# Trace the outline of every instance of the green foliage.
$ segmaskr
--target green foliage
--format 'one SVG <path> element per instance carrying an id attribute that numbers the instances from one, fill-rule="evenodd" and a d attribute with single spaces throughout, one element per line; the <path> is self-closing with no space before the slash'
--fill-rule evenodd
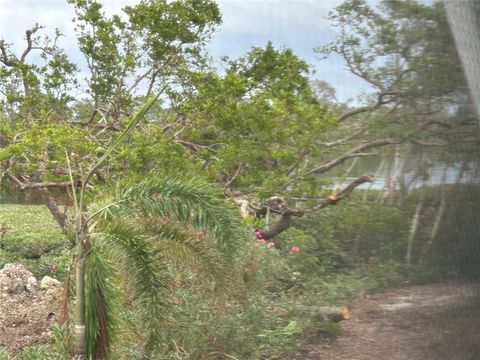
<path id="1" fill-rule="evenodd" d="M 201 142 L 208 145 L 206 151 L 200 155 L 208 165 L 207 169 L 211 177 L 224 182 L 229 182 L 230 186 L 243 190 L 256 191 L 262 197 L 283 191 L 283 187 L 288 181 L 288 173 L 298 165 L 303 153 L 316 156 L 317 147 L 313 144 L 324 132 L 334 124 L 332 115 L 315 97 L 311 88 L 308 77 L 310 73 L 307 64 L 292 53 L 290 49 L 276 50 L 269 42 L 265 48 L 253 48 L 246 56 L 227 63 L 224 76 L 214 73 L 195 73 L 191 75 L 195 89 L 194 96 L 185 109 L 195 121 L 195 126 L 191 127 L 185 137 L 195 143 Z M 299 183 L 295 189 L 301 192 L 303 186 Z M 214 156 L 218 161 L 211 161 Z"/>
<path id="2" fill-rule="evenodd" d="M 232 202 L 225 200 L 218 189 L 213 187 L 198 177 L 180 179 L 178 176 L 167 176 L 160 174 L 152 174 L 141 182 L 121 189 L 118 195 L 119 211 L 123 210 L 132 211 L 137 215 L 156 214 L 162 218 L 167 216 L 175 219 L 182 223 L 189 223 L 194 226 L 205 231 L 218 241 L 218 246 L 232 256 L 243 240 L 244 232 L 236 214 L 236 210 Z"/>
<path id="3" fill-rule="evenodd" d="M 61 360 L 65 358 L 59 356 L 52 353 L 51 349 L 47 346 L 39 345 L 41 346 L 36 346 L 30 347 L 24 350 L 18 354 L 14 356 L 10 356 L 0 348 L 0 360 Z"/>
<path id="4" fill-rule="evenodd" d="M 237 60 L 225 60 L 223 72 L 210 68 L 202 47 L 221 20 L 218 6 L 213 1 L 142 1 L 123 10 L 125 16 L 106 16 L 96 0 L 69 0 L 75 8 L 78 42 L 90 70 L 85 89 L 90 98 L 70 100 L 69 89 L 75 85 L 76 67 L 55 44 L 42 53 L 43 66 L 15 57 L 8 46 L 0 70 L 1 111 L 0 132 L 0 161 L 5 170 L 26 182 L 89 180 L 96 189 L 90 193 L 62 188 L 72 197 L 80 194 L 75 216 L 79 248 L 86 251 L 86 306 L 87 346 L 89 358 L 100 357 L 112 350 L 114 359 L 199 359 L 209 356 L 240 359 L 281 358 L 283 353 L 294 350 L 303 336 L 312 333 L 338 334 L 339 328 L 321 317 L 298 312 L 297 305 L 337 305 L 363 291 L 402 284 L 412 278 L 428 279 L 430 266 L 444 265 L 448 274 L 461 262 L 464 273 L 476 268 L 474 235 L 478 230 L 473 216 L 475 207 L 470 199 L 462 199 L 468 212 L 463 214 L 461 202 L 449 213 L 456 221 L 444 223 L 431 263 L 422 264 L 425 239 L 414 240 L 415 265 L 403 266 L 410 219 L 421 198 L 429 209 L 436 205 L 435 192 L 415 191 L 401 209 L 357 197 L 295 220 L 295 226 L 277 237 L 272 248 L 248 238 L 245 229 L 267 225 L 263 219 L 248 219 L 241 223 L 233 203 L 223 194 L 247 194 L 259 199 L 281 194 L 291 206 L 312 206 L 331 180 L 301 174 L 351 149 L 351 143 L 331 147 L 322 142 L 345 138 L 345 128 L 337 127 L 328 105 L 332 103 L 335 92 L 324 83 L 312 88 L 310 67 L 289 49 L 275 49 L 270 42 L 263 48 L 255 47 Z M 350 68 L 379 90 L 394 91 L 402 100 L 401 108 L 430 110 L 443 98 L 445 110 L 465 95 L 457 58 L 442 55 L 455 53 L 441 4 L 428 6 L 409 1 L 383 1 L 377 10 L 362 0 L 352 0 L 340 5 L 331 17 L 341 30 L 337 39 L 322 51 L 342 53 Z M 63 275 L 72 255 L 64 235 L 38 211 L 28 206 L 29 218 L 19 220 L 20 207 L 0 206 L 0 225 L 4 220 L 8 232 L 2 237 L 0 262 L 19 260 L 31 266 L 36 276 L 49 274 L 48 265 L 55 263 Z M 419 118 L 402 111 L 393 125 L 391 108 L 353 122 L 348 131 L 369 122 L 369 130 L 358 140 L 410 135 Z M 69 341 L 63 349 L 32 348 L 19 355 L 19 359 L 57 359 L 56 351 L 65 355 Z M 458 223 L 469 233 L 464 239 L 449 242 Z M 67 327 L 57 330 L 57 339 L 70 333 Z M 47 195 L 54 197 L 63 190 L 48 190 Z M 211 181 L 225 185 L 222 189 L 210 185 Z M 445 257 L 450 252 L 455 254 L 450 264 Z M 301 204 L 298 197 L 312 199 Z M 136 115 L 131 115 L 146 98 Z"/>
<path id="5" fill-rule="evenodd" d="M 120 297 L 118 288 L 118 284 L 115 278 L 115 271 L 113 265 L 107 261 L 105 257 L 100 256 L 100 249 L 97 248 L 102 244 L 94 243 L 95 249 L 90 251 L 86 264 L 86 310 L 86 342 L 88 354 L 94 354 L 94 358 L 102 359 L 108 356 L 111 346 L 110 342 L 114 335 L 117 323 L 115 313 L 119 311 L 118 304 Z"/>
<path id="6" fill-rule="evenodd" d="M 133 132 L 127 144 L 120 149 L 118 157 L 121 161 L 127 164 L 129 171 L 135 174 L 142 174 L 150 172 L 155 172 L 167 170 L 172 173 L 179 173 L 187 171 L 185 170 L 200 171 L 199 167 L 192 164 L 192 160 L 190 155 L 185 148 L 180 144 L 170 141 L 166 138 L 158 124 L 147 124 Z M 132 147 L 136 151 L 131 151 Z"/>

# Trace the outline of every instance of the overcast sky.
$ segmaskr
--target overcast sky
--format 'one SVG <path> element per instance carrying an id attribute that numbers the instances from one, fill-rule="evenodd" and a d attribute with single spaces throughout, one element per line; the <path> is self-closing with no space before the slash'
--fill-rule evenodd
<path id="1" fill-rule="evenodd" d="M 338 57 L 333 57 L 320 61 L 312 48 L 329 43 L 332 39 L 334 33 L 327 19 L 328 12 L 341 2 L 340 0 L 223 0 L 218 1 L 223 17 L 223 23 L 215 33 L 208 47 L 210 54 L 216 59 L 224 55 L 234 58 L 244 54 L 253 46 L 264 46 L 270 39 L 276 47 L 288 47 L 293 49 L 297 55 L 313 65 L 316 71 L 315 77 L 328 82 L 336 88 L 339 99 L 344 100 L 355 97 L 361 92 L 368 89 L 367 85 L 361 80 L 349 74 L 344 65 Z M 20 44 L 24 35 L 24 31 L 35 23 L 46 26 L 45 33 L 52 32 L 57 26 L 66 36 L 60 44 L 72 58 L 79 58 L 71 20 L 74 16 L 73 7 L 62 0 L 0 0 L 0 36 L 9 43 Z M 123 6 L 134 4 L 137 0 L 103 0 L 106 13 L 118 12 Z"/>

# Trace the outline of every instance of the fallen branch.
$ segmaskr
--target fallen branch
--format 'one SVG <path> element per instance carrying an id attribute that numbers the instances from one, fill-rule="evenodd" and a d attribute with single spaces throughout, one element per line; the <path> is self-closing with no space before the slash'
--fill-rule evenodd
<path id="1" fill-rule="evenodd" d="M 272 226 L 261 231 L 263 238 L 266 240 L 273 238 L 289 228 L 292 224 L 292 217 L 296 216 L 300 217 L 308 213 L 311 213 L 319 210 L 327 206 L 333 205 L 349 196 L 355 188 L 366 182 L 372 182 L 373 180 L 370 176 L 365 175 L 358 178 L 340 191 L 320 200 L 317 204 L 310 208 L 303 209 L 301 208 L 290 208 L 284 199 L 278 196 L 273 197 L 266 200 L 263 207 L 259 208 L 255 208 L 250 204 L 250 208 L 254 208 L 257 217 L 265 216 L 268 211 L 281 215 L 280 220 Z"/>
<path id="2" fill-rule="evenodd" d="M 296 308 L 300 311 L 307 313 L 312 316 L 321 316 L 333 322 L 337 322 L 350 319 L 350 313 L 349 309 L 345 306 L 335 307 L 319 307 L 313 306 L 297 305 Z"/>

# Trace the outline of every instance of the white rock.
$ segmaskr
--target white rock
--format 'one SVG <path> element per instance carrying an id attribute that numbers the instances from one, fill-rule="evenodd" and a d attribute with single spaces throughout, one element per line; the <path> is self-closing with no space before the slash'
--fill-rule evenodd
<path id="1" fill-rule="evenodd" d="M 51 287 L 60 286 L 61 282 L 57 280 L 48 276 L 44 276 L 46 277 L 43 277 L 40 283 L 40 288 L 43 289 L 47 289 Z"/>
<path id="2" fill-rule="evenodd" d="M 37 280 L 34 276 L 30 276 L 27 280 L 26 290 L 30 292 L 34 291 L 37 287 L 38 283 Z"/>
<path id="3" fill-rule="evenodd" d="M 27 287 L 32 280 L 28 280 L 31 278 L 34 278 L 32 273 L 27 270 L 22 264 L 16 263 L 12 263 L 10 264 L 6 264 L 0 271 L 0 293 L 20 293 L 27 290 Z"/>

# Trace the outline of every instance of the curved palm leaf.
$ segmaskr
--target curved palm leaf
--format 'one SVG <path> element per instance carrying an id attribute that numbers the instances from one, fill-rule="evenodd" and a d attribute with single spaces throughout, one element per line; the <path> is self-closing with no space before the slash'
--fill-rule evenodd
<path id="1" fill-rule="evenodd" d="M 120 295 L 116 281 L 116 272 L 114 268 L 107 257 L 102 254 L 106 249 L 99 249 L 100 244 L 94 243 L 97 247 L 90 250 L 86 259 L 86 328 L 86 344 L 88 357 L 100 360 L 106 359 L 109 351 L 112 335 L 116 327 L 115 314 L 118 310 L 118 302 Z"/>
<path id="2" fill-rule="evenodd" d="M 230 257 L 234 255 L 245 238 L 243 229 L 235 206 L 224 198 L 220 191 L 201 179 L 195 177 L 187 179 L 171 176 L 163 176 L 156 174 L 152 174 L 139 183 L 133 184 L 120 189 L 117 195 L 119 204 L 117 211 L 122 212 L 127 216 L 136 216 L 143 215 L 174 218 L 180 222 L 190 224 L 211 234 L 216 241 L 222 251 Z"/>
<path id="3" fill-rule="evenodd" d="M 92 234 L 92 242 L 89 254 L 88 297 L 87 324 L 90 335 L 88 342 L 89 349 L 102 355 L 102 348 L 108 350 L 108 323 L 113 320 L 112 305 L 108 303 L 111 295 L 113 299 L 118 298 L 109 287 L 112 283 L 107 276 L 102 275 L 114 270 L 124 274 L 130 282 L 129 286 L 133 291 L 131 302 L 132 307 L 138 310 L 136 314 L 140 325 L 139 332 L 144 340 L 147 353 L 152 351 L 161 337 L 160 330 L 167 314 L 169 305 L 167 290 L 171 282 L 168 273 L 168 265 L 182 260 L 190 265 L 197 265 L 218 279 L 225 274 L 227 260 L 231 260 L 245 238 L 239 217 L 234 206 L 226 201 L 219 191 L 200 179 L 194 178 L 186 180 L 171 176 L 165 177 L 153 174 L 139 183 L 131 184 L 118 190 L 115 206 L 102 206 L 94 212 L 98 224 L 97 235 Z M 108 267 L 106 261 L 107 257 L 116 267 Z M 200 239 L 194 232 L 202 230 Z"/>

